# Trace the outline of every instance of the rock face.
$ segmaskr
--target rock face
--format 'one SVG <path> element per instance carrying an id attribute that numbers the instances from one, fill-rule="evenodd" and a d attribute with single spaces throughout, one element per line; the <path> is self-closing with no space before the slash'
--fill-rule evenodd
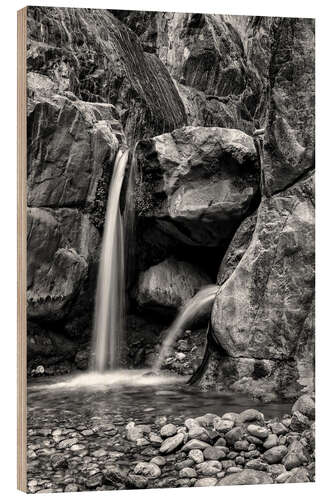
<path id="1" fill-rule="evenodd" d="M 315 49 L 314 40 L 314 21 L 310 19 L 277 19 L 273 24 L 272 29 L 275 42 L 271 58 L 269 76 L 271 82 L 269 108 L 264 143 L 264 157 L 265 189 L 268 195 L 284 189 L 314 167 L 314 143 L 315 139 L 314 128 L 314 88 L 315 84 L 314 53 Z"/>
<path id="2" fill-rule="evenodd" d="M 275 376 L 278 370 L 282 379 L 290 382 L 288 396 L 297 395 L 296 379 L 306 387 L 312 389 L 314 354 L 313 348 L 314 328 L 314 225 L 315 221 L 314 202 L 313 147 L 314 142 L 313 73 L 313 22 L 309 20 L 275 20 L 273 28 L 275 42 L 270 65 L 270 77 L 272 83 L 267 126 L 265 133 L 263 163 L 264 175 L 263 184 L 264 196 L 258 209 L 256 225 L 250 243 L 251 221 L 244 222 L 237 232 L 221 266 L 219 281 L 222 285 L 217 295 L 212 314 L 213 334 L 232 359 L 222 361 L 222 365 L 233 364 L 236 374 L 232 388 L 246 392 L 255 392 L 259 389 L 263 397 L 265 392 L 282 392 Z"/>
<path id="3" fill-rule="evenodd" d="M 272 18 L 258 17 L 158 12 L 142 12 L 116 11 L 115 15 L 131 27 L 138 35 L 145 49 L 157 54 L 177 83 L 178 90 L 183 100 L 190 125 L 208 126 L 217 125 L 221 127 L 235 128 L 251 133 L 256 122 L 261 125 L 264 120 L 269 82 L 268 74 L 270 51 L 272 40 L 270 33 Z"/>
<path id="4" fill-rule="evenodd" d="M 217 358 L 212 372 L 222 386 L 259 395 L 295 395 L 297 377 L 302 386 L 310 387 L 313 373 L 314 330 L 313 267 L 314 194 L 312 186 L 314 135 L 314 24 L 312 20 L 155 12 L 144 12 L 28 7 L 28 281 L 29 351 L 36 366 L 47 365 L 46 358 L 74 363 L 77 352 L 83 352 L 90 337 L 96 276 L 108 189 L 118 148 L 137 146 L 137 175 L 135 190 L 137 232 L 132 287 L 139 283 L 134 304 L 143 308 L 178 308 L 200 285 L 217 280 L 221 287 L 212 312 L 213 335 L 228 354 L 222 361 Z M 261 158 L 261 180 L 258 155 L 252 136 L 255 128 L 265 128 Z M 121 212 L 125 206 L 122 192 Z"/>
<path id="5" fill-rule="evenodd" d="M 88 9 L 32 7 L 28 9 L 28 33 L 29 41 L 27 62 L 28 68 L 51 79 L 59 91 L 70 91 L 83 101 L 109 103 L 116 106 L 121 115 L 121 120 L 129 143 L 133 143 L 136 139 L 174 129 L 187 123 L 183 104 L 167 70 L 156 55 L 144 52 L 137 36 L 122 23 L 108 10 Z"/>
<path id="6" fill-rule="evenodd" d="M 238 357 L 253 357 L 263 359 L 289 359 L 295 349 L 312 302 L 314 281 L 314 208 L 312 198 L 312 176 L 310 178 L 282 193 L 262 201 L 258 211 L 257 225 L 251 243 L 236 270 L 218 292 L 213 312 L 213 324 L 215 333 L 219 341 L 231 356 Z"/>
<path id="7" fill-rule="evenodd" d="M 149 141 L 141 142 L 138 149 L 138 164 L 142 174 L 141 196 L 145 201 L 140 215 L 157 223 L 160 230 L 187 245 L 213 247 L 228 239 L 239 223 L 250 211 L 255 201 L 258 190 L 258 171 L 257 156 L 252 138 L 238 130 L 217 128 L 187 127 L 154 138 Z"/>
<path id="8" fill-rule="evenodd" d="M 209 277 L 189 263 L 183 262 L 170 258 L 140 274 L 136 299 L 140 307 L 157 310 L 166 308 L 177 309 L 187 302 L 199 289 L 210 283 Z"/>

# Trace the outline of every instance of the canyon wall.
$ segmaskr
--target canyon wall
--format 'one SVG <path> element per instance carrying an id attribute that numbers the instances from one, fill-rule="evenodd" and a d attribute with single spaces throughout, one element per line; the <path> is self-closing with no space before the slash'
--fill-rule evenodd
<path id="1" fill-rule="evenodd" d="M 136 233 L 133 248 L 134 263 L 128 292 L 130 312 L 136 317 L 134 323 L 157 313 L 170 324 L 177 308 L 203 284 L 217 282 L 220 286 L 211 316 L 214 337 L 227 354 L 222 360 L 217 352 L 201 384 L 205 387 L 231 388 L 261 397 L 293 396 L 304 386 L 311 390 L 313 378 L 314 303 L 314 20 L 236 16 L 28 7 L 28 348 L 29 372 L 42 363 L 48 374 L 86 367 L 92 321 L 95 286 L 108 189 L 116 153 L 120 147 L 136 148 Z M 255 129 L 264 128 L 263 140 L 252 138 Z"/>

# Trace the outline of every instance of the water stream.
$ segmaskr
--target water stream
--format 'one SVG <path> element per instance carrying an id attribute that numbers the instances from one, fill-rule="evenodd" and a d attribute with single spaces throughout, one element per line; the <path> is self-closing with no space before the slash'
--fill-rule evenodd
<path id="1" fill-rule="evenodd" d="M 129 151 L 119 150 L 115 162 L 108 198 L 99 268 L 95 302 L 95 308 L 93 338 L 93 353 L 91 367 L 93 371 L 103 372 L 108 369 L 114 369 L 118 367 L 120 362 L 120 351 L 124 328 L 125 283 L 124 246 L 124 233 L 122 217 L 120 213 L 119 204 L 120 195 L 128 159 Z"/>
<path id="2" fill-rule="evenodd" d="M 163 343 L 158 357 L 153 368 L 153 372 L 158 372 L 160 369 L 164 360 L 168 353 L 168 351 L 177 338 L 190 322 L 208 312 L 209 313 L 219 287 L 213 284 L 204 287 L 197 292 L 183 307 L 178 314 L 168 331 L 168 333 Z"/>

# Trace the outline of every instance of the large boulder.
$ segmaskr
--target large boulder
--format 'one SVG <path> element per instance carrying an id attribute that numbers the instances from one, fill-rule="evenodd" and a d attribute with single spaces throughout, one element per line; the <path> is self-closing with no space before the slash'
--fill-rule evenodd
<path id="1" fill-rule="evenodd" d="M 158 310 L 163 309 L 176 310 L 187 302 L 201 288 L 210 283 L 208 276 L 189 263 L 170 258 L 144 271 L 140 274 L 137 288 L 136 299 L 138 304 L 141 308 Z"/>
<path id="2" fill-rule="evenodd" d="M 235 271 L 223 285 L 217 295 L 212 314 L 212 319 L 215 336 L 230 355 L 236 357 L 251 357 L 262 359 L 289 359 L 294 353 L 301 335 L 304 323 L 310 310 L 313 297 L 314 279 L 314 211 L 312 186 L 313 178 L 311 177 L 280 194 L 263 200 L 258 210 L 258 218 L 256 228 L 251 243 Z"/>
<path id="3" fill-rule="evenodd" d="M 44 319 L 44 321 L 52 321 L 64 318 L 87 277 L 88 265 L 98 260 L 98 246 L 100 239 L 98 231 L 90 221 L 88 215 L 84 215 L 77 209 L 44 209 L 35 207 L 28 209 L 27 227 L 28 239 L 27 304 L 28 317 L 34 319 Z"/>
<path id="4" fill-rule="evenodd" d="M 212 321 L 215 337 L 233 359 L 239 373 L 239 383 L 233 388 L 247 392 L 255 392 L 255 386 L 262 386 L 262 394 L 267 390 L 280 392 L 284 390 L 278 379 L 295 381 L 285 386 L 295 390 L 294 382 L 300 377 L 304 378 L 300 369 L 304 362 L 310 365 L 308 377 L 313 379 L 313 367 L 309 359 L 311 349 L 308 345 L 313 337 L 312 323 L 314 283 L 314 222 L 313 177 L 310 177 L 284 192 L 263 200 L 258 210 L 257 223 L 251 242 L 231 276 L 222 285 L 217 295 L 212 312 Z M 243 366 L 247 358 L 247 370 L 240 371 L 240 362 Z M 259 360 L 266 363 L 259 369 Z"/>
<path id="5" fill-rule="evenodd" d="M 223 242 L 229 240 L 235 229 L 251 210 L 255 202 L 258 189 L 258 170 L 257 155 L 252 138 L 239 130 L 210 127 L 185 127 L 140 143 L 137 150 L 138 164 L 142 173 L 141 191 L 138 203 L 142 199 L 140 216 L 154 221 L 163 232 L 187 245 L 211 247 L 218 246 Z"/>

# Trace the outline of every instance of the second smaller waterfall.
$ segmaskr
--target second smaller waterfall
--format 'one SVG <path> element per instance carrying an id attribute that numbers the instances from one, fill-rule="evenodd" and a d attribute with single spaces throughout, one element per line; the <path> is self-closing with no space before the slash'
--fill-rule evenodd
<path id="1" fill-rule="evenodd" d="M 170 347 L 171 347 L 177 338 L 185 328 L 188 323 L 200 315 L 202 315 L 210 310 L 219 287 L 213 284 L 204 287 L 195 294 L 183 307 L 172 324 L 168 331 L 168 333 L 163 343 L 157 360 L 154 365 L 153 369 L 154 373 L 159 371 Z"/>

